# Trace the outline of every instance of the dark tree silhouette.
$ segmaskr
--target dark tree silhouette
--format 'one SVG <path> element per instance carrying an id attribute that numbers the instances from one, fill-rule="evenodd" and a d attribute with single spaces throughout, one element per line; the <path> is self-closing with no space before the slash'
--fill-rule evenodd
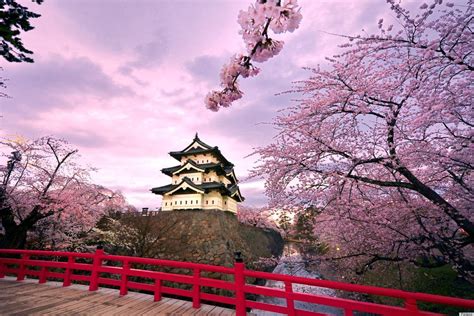
<path id="1" fill-rule="evenodd" d="M 40 17 L 40 15 L 31 11 L 26 7 L 18 3 L 14 0 L 0 0 L 0 38 L 1 42 L 0 47 L 0 55 L 9 62 L 33 62 L 33 58 L 29 57 L 33 52 L 27 49 L 23 44 L 20 37 L 21 33 L 34 29 L 30 22 L 31 19 Z M 32 0 L 33 3 L 41 4 L 44 0 Z"/>

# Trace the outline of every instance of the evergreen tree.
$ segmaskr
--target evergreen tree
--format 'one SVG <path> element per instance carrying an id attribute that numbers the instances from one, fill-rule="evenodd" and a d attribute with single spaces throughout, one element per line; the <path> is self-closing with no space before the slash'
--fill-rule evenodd
<path id="1" fill-rule="evenodd" d="M 32 30 L 34 27 L 30 24 L 30 19 L 38 18 L 40 15 L 31 11 L 26 7 L 18 3 L 14 0 L 0 0 L 0 55 L 9 62 L 33 62 L 32 58 L 28 56 L 33 53 L 24 46 L 21 40 L 20 35 L 22 31 L 25 32 Z M 42 4 L 43 0 L 31 0 L 38 4 Z"/>

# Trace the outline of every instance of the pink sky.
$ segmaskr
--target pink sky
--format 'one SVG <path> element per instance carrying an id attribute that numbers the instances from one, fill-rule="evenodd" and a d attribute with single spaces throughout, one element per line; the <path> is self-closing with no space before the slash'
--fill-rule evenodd
<path id="1" fill-rule="evenodd" d="M 241 81 L 244 98 L 235 103 L 233 107 L 215 113 L 205 109 L 203 99 L 209 90 L 217 88 L 220 67 L 234 54 L 245 50 L 238 31 L 237 15 L 239 10 L 247 7 L 252 1 L 196 0 L 169 1 L 135 0 L 126 1 L 110 0 L 46 0 L 40 7 L 24 0 L 23 3 L 43 16 L 33 21 L 35 29 L 23 35 L 25 46 L 34 51 L 35 64 L 12 64 L 0 61 L 4 71 L 2 76 L 9 79 L 7 92 L 11 99 L 0 98 L 0 130 L 3 137 L 16 134 L 32 138 L 49 135 L 65 138 L 80 150 L 83 161 L 99 169 L 93 176 L 94 182 L 122 191 L 130 203 L 138 207 L 159 207 L 161 198 L 149 192 L 152 187 L 168 184 L 170 179 L 159 171 L 163 168 L 176 165 L 177 161 L 168 155 L 169 151 L 180 150 L 187 146 L 197 131 L 202 140 L 211 145 L 218 146 L 226 157 L 235 164 L 237 176 L 242 180 L 255 163 L 257 156 L 247 157 L 255 148 L 269 143 L 275 132 L 269 123 L 279 110 L 290 104 L 295 95 L 275 95 L 291 88 L 291 81 L 305 79 L 309 74 L 301 68 L 325 63 L 323 58 L 336 52 L 341 39 L 327 33 L 356 34 L 363 30 L 374 30 L 379 18 L 389 18 L 388 6 L 381 0 L 363 0 L 332 1 L 301 0 L 303 19 L 300 29 L 293 33 L 274 37 L 285 39 L 285 46 L 281 54 L 261 66 L 262 72 L 258 77 Z M 241 192 L 252 206 L 266 203 L 262 181 L 241 181 Z M 403 1 L 418 6 L 420 1 Z"/>

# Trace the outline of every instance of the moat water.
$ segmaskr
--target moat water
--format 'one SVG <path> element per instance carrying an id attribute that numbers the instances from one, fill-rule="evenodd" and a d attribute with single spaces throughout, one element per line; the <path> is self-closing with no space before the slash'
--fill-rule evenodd
<path id="1" fill-rule="evenodd" d="M 320 279 L 323 277 L 319 272 L 312 269 L 308 269 L 300 253 L 298 246 L 292 243 L 285 244 L 284 252 L 278 264 L 273 271 L 273 273 L 290 275 L 316 279 Z M 340 309 L 328 306 L 320 305 L 299 301 L 295 301 L 295 308 L 297 309 L 321 313 L 328 315 L 343 315 L 343 311 Z M 293 292 L 298 292 L 332 297 L 336 297 L 336 291 L 332 289 L 298 284 L 293 284 Z M 286 306 L 286 300 L 281 298 L 268 297 L 264 296 L 260 296 L 256 301 L 275 305 Z M 267 280 L 265 286 L 284 289 L 284 282 Z M 252 313 L 256 315 L 280 315 L 280 314 L 258 310 L 253 310 Z"/>

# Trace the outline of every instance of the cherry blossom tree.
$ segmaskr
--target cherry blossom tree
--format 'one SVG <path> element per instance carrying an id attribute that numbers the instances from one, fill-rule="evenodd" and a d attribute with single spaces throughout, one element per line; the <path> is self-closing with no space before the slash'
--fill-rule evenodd
<path id="1" fill-rule="evenodd" d="M 266 175 L 267 193 L 273 205 L 304 208 L 314 206 L 321 210 L 315 221 L 316 233 L 332 247 L 327 256 L 361 272 L 382 261 L 407 262 L 426 267 L 450 264 L 464 277 L 472 281 L 474 268 L 472 263 L 474 228 L 472 207 L 474 202 L 473 179 L 474 154 L 473 137 L 474 62 L 473 49 L 473 1 L 469 0 L 462 6 L 437 0 L 421 5 L 416 13 L 410 12 L 394 0 L 387 0 L 396 21 L 395 26 L 379 21 L 379 33 L 373 35 L 345 36 L 348 42 L 342 46 L 340 54 L 328 59 L 329 65 L 311 69 L 311 78 L 297 83 L 293 92 L 302 94 L 302 100 L 278 117 L 274 124 L 280 132 L 273 143 L 256 151 L 261 157 L 260 165 L 253 172 L 254 176 Z"/>
<path id="2" fill-rule="evenodd" d="M 70 243 L 81 232 L 91 229 L 102 213 L 113 205 L 122 205 L 126 202 L 121 194 L 91 183 L 89 177 L 90 168 L 81 167 L 77 162 L 78 151 L 72 148 L 63 140 L 50 137 L 45 137 L 31 141 L 19 138 L 12 140 L 5 139 L 0 142 L 3 146 L 2 152 L 13 152 L 7 157 L 8 163 L 0 169 L 3 179 L 0 189 L 0 220 L 5 234 L 0 240 L 0 248 L 25 248 L 27 237 L 29 232 L 42 242 L 44 246 L 63 247 Z"/>
<path id="3" fill-rule="evenodd" d="M 269 29 L 276 34 L 287 32 L 292 32 L 297 29 L 302 18 L 299 7 L 296 0 L 257 0 L 254 5 L 250 5 L 247 11 L 241 10 L 238 17 L 238 22 L 241 27 L 241 33 L 245 44 L 247 48 L 247 55 L 243 54 L 238 54 L 232 57 L 229 63 L 223 66 L 220 75 L 222 90 L 209 92 L 204 100 L 207 108 L 213 111 L 218 111 L 220 107 L 229 107 L 233 101 L 240 99 L 244 93 L 239 89 L 238 80 L 239 76 L 245 78 L 257 75 L 260 69 L 251 62 L 261 63 L 278 54 L 283 47 L 284 42 L 270 38 L 269 33 Z"/>
<path id="4" fill-rule="evenodd" d="M 106 250 L 118 254 L 133 256 L 155 258 L 159 257 L 160 253 L 160 244 L 169 237 L 176 228 L 178 221 L 177 219 L 171 220 L 167 220 L 161 217 L 161 213 L 156 216 L 142 216 L 137 212 L 124 213 L 119 219 L 109 218 L 107 227 L 102 229 L 98 228 L 94 229 L 94 233 L 98 236 L 103 243 Z"/>
<path id="5" fill-rule="evenodd" d="M 240 222 L 246 225 L 253 226 L 261 228 L 267 228 L 272 229 L 281 233 L 283 231 L 276 225 L 275 220 L 272 219 L 273 211 L 272 211 L 266 207 L 256 208 L 258 207 L 253 207 L 246 205 L 240 205 L 237 212 L 237 217 Z"/>

